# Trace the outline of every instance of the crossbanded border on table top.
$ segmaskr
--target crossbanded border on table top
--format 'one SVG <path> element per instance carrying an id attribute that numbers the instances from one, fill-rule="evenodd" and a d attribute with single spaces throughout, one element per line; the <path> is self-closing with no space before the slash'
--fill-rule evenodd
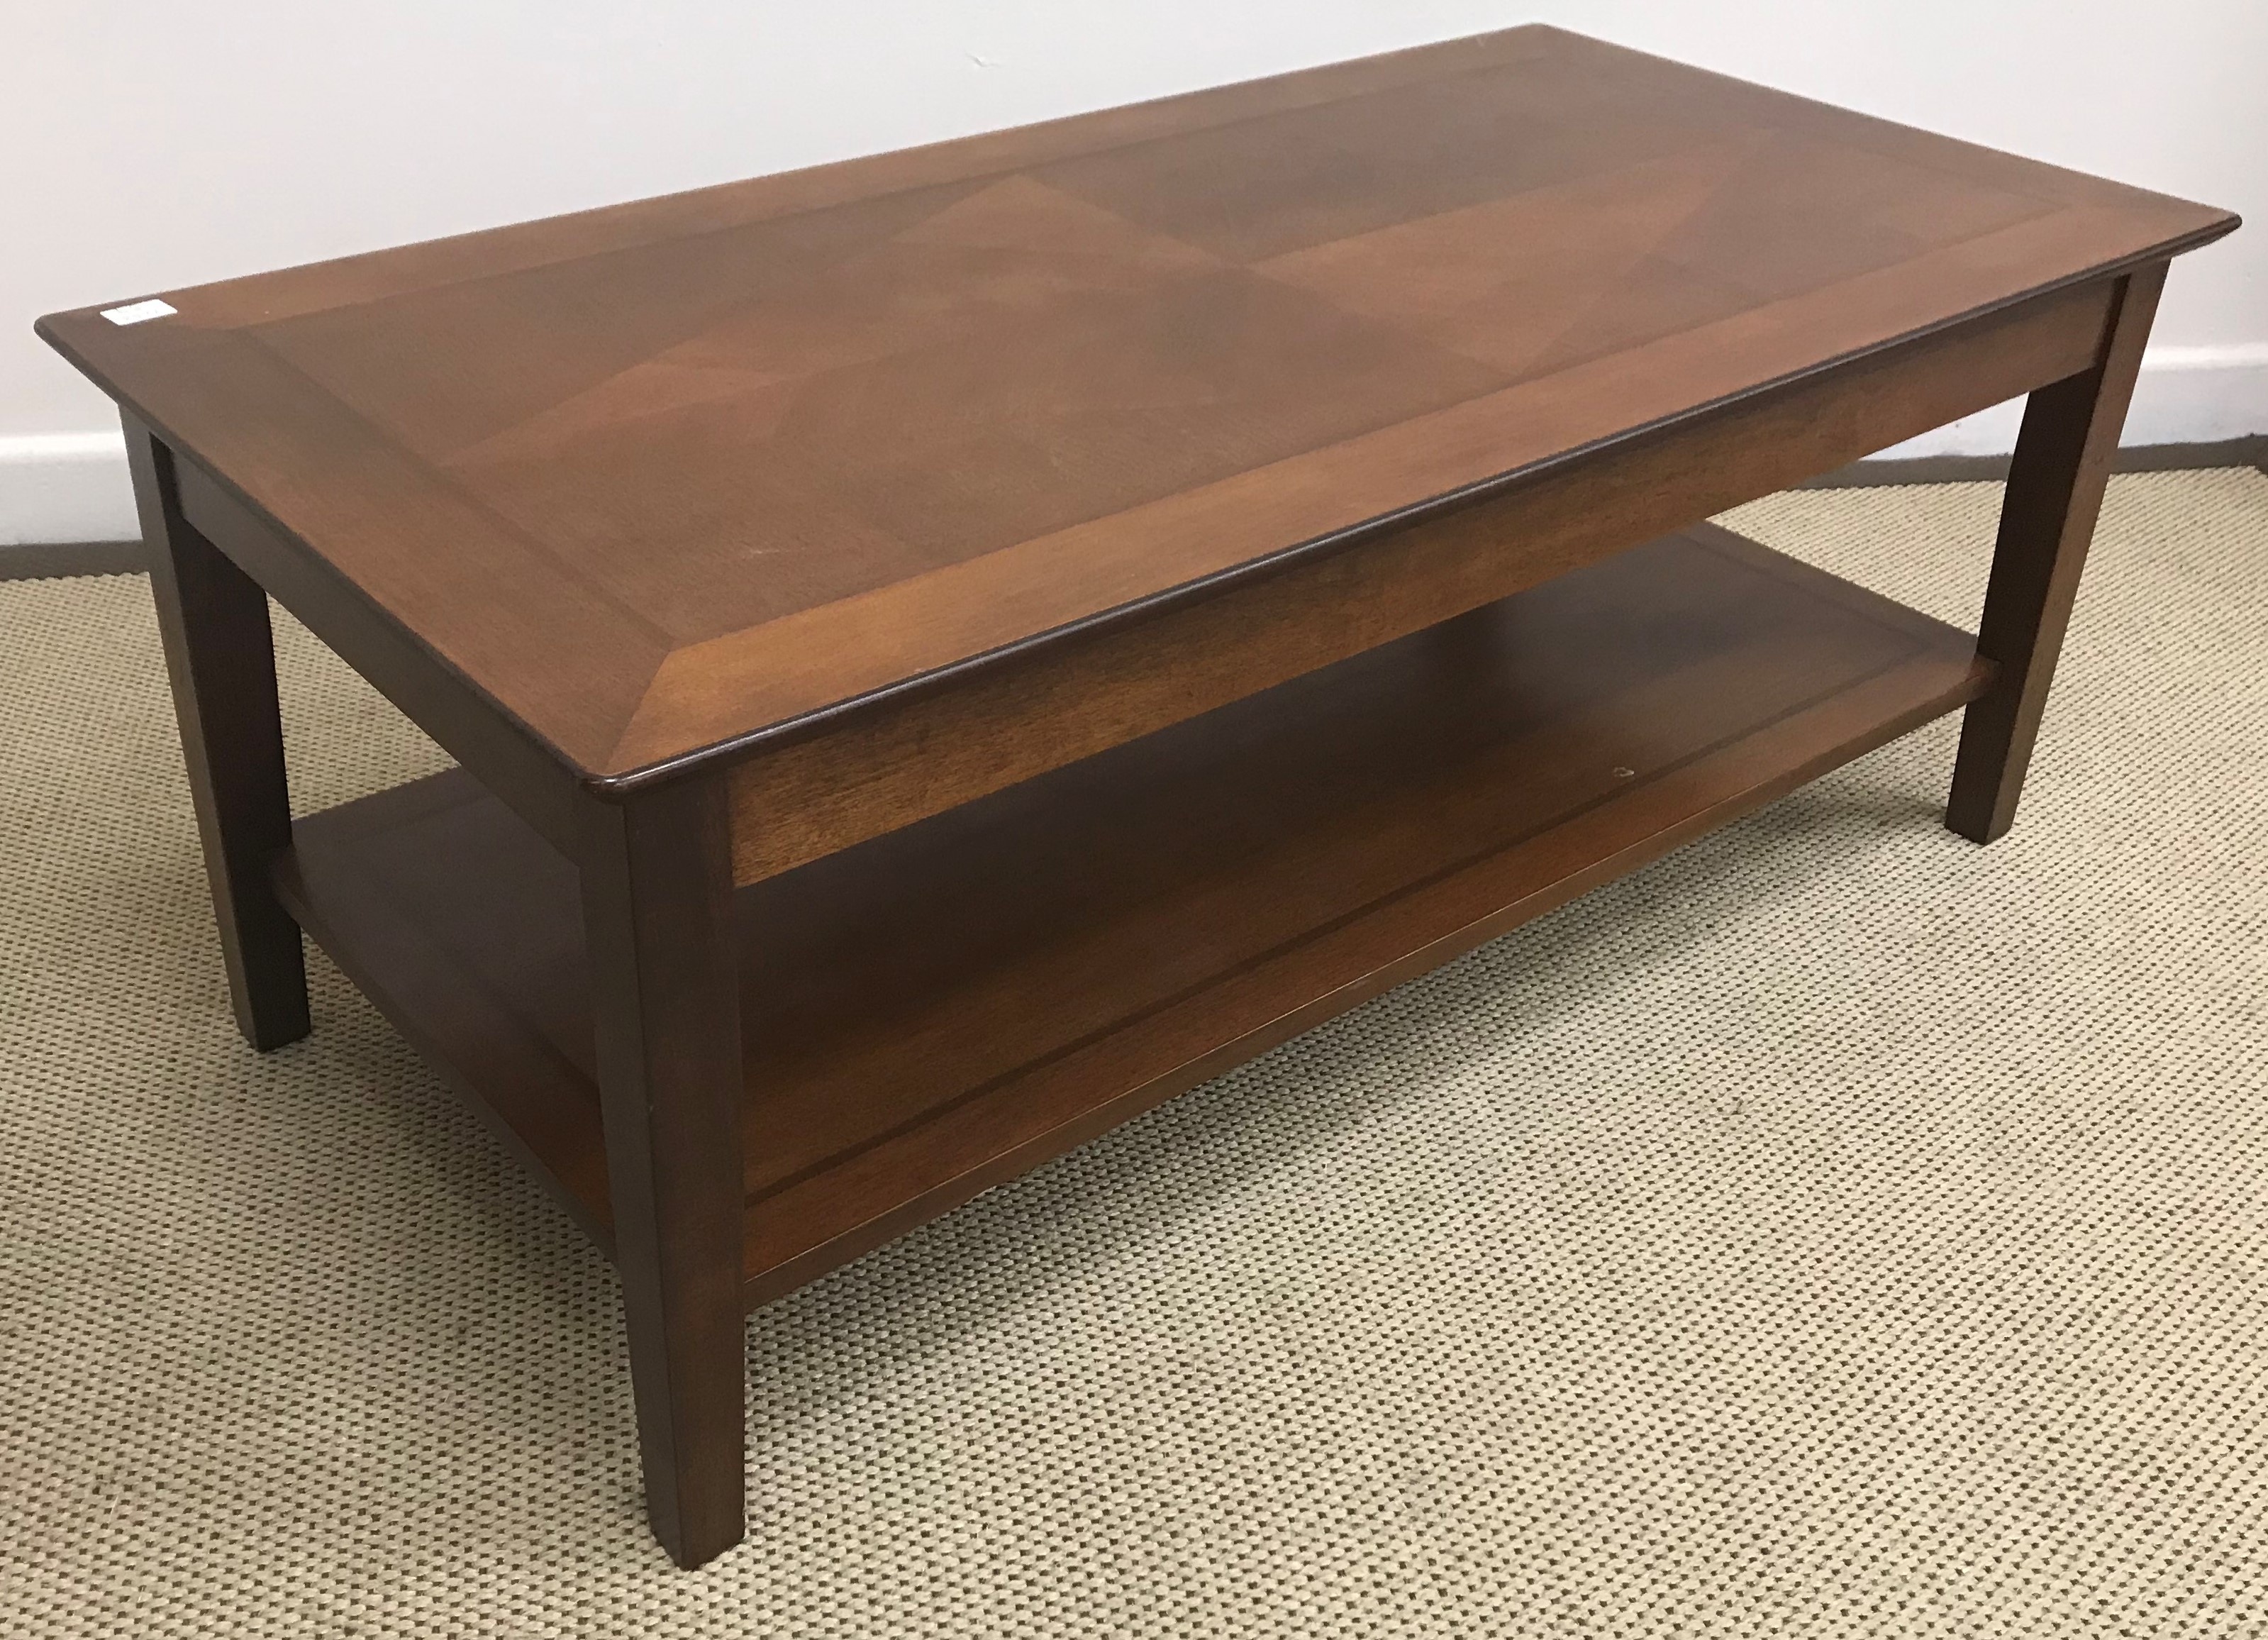
<path id="1" fill-rule="evenodd" d="M 546 742 L 578 777 L 615 782 L 796 726 L 908 680 L 987 661 L 1389 515 L 2226 233 L 2226 213 L 1987 151 L 1537 26 L 795 174 L 173 293 L 176 316 L 122 330 L 86 309 L 43 321 L 46 335 L 137 413 Z"/>

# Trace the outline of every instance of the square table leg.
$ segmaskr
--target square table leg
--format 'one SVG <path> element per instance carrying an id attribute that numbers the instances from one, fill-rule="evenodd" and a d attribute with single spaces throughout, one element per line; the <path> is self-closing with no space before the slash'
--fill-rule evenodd
<path id="1" fill-rule="evenodd" d="M 1978 639 L 1978 652 L 2000 668 L 1996 682 L 1966 712 L 1947 815 L 1948 827 L 1978 843 L 1993 842 L 2011 826 L 2166 271 L 2162 262 L 2129 275 L 2120 284 L 2096 366 L 2035 391 L 2029 395 L 2007 483 Z"/>
<path id="2" fill-rule="evenodd" d="M 263 589 L 186 521 L 180 510 L 172 452 L 131 415 L 123 417 L 131 475 L 187 767 L 237 1023 L 247 1042 L 265 1052 L 306 1036 L 310 1021 L 300 930 L 276 896 L 268 873 L 271 862 L 291 841 L 291 826 L 268 599 Z"/>
<path id="3" fill-rule="evenodd" d="M 721 779 L 706 776 L 614 804 L 585 798 L 581 890 L 593 990 L 602 1121 L 649 1515 L 655 1534 L 679 1565 L 698 1566 L 743 1536 L 744 1363 L 741 1252 L 744 1196 L 740 1112 L 743 1082 L 727 815 Z"/>

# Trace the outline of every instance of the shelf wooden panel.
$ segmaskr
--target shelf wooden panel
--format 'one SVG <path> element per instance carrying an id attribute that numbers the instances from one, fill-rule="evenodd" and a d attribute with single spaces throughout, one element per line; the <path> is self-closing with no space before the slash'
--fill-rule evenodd
<path id="1" fill-rule="evenodd" d="M 760 1304 L 1219 1072 L 1975 697 L 1990 675 L 1968 635 L 1711 526 L 1673 536 L 1217 712 L 740 890 L 746 1067 L 747 1296 Z M 465 774 L 453 772 L 302 820 L 276 874 L 294 914 L 431 1060 L 473 1097 L 604 1245 L 609 1220 L 574 869 Z"/>

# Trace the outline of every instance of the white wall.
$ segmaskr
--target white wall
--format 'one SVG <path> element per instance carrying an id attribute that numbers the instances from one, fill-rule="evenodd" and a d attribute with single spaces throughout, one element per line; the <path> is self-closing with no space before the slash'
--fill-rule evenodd
<path id="1" fill-rule="evenodd" d="M 0 0 L 0 541 L 118 538 L 133 531 L 109 404 L 29 334 L 45 311 L 911 144 L 1535 19 L 1548 20 L 1835 101 L 2242 211 L 2262 225 L 2177 264 L 2128 437 L 2146 443 L 2268 432 L 2268 5 L 2249 0 L 409 0 L 352 8 L 264 0 L 195 8 L 148 0 Z M 2006 447 L 2006 431 L 1988 418 L 1937 437 L 1932 447 Z"/>

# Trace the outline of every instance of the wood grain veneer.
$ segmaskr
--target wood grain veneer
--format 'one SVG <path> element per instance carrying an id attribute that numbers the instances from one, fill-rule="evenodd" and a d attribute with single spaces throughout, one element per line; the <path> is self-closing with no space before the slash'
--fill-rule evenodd
<path id="1" fill-rule="evenodd" d="M 298 928 L 312 934 L 556 1192 L 620 1267 L 649 1515 L 669 1555 L 697 1566 L 743 1533 L 740 1314 L 1127 1116 L 1931 717 L 1969 703 L 1948 824 L 1987 842 L 2011 823 L 2168 260 L 2237 225 L 2228 213 L 1874 120 L 1539 26 L 919 149 L 173 292 L 128 325 L 92 307 L 46 317 L 40 333 L 121 403 L 232 995 L 247 1039 L 270 1048 L 308 1028 Z M 2018 393 L 2029 393 L 1978 639 L 1694 521 Z M 266 598 L 276 598 L 462 763 L 460 771 L 291 824 Z"/>
<path id="2" fill-rule="evenodd" d="M 1709 526 L 1618 556 L 1144 739 L 738 891 L 746 1298 L 761 1302 L 1391 983 L 1507 928 L 1979 692 L 1991 676 L 1969 636 Z M 475 782 L 453 773 L 303 819 L 278 876 L 294 912 L 422 1048 L 483 1100 L 580 1218 L 606 1235 L 611 1215 L 575 871 Z"/>
<path id="3" fill-rule="evenodd" d="M 2111 276 L 2227 232 L 2228 214 L 1916 131 L 1538 26 L 932 147 L 164 295 L 177 316 L 122 329 L 83 308 L 42 320 L 42 333 L 178 449 L 189 451 L 298 553 L 320 561 L 586 779 L 635 782 L 784 734 L 920 676 L 995 665 L 1079 625 L 1136 618 L 1147 602 L 1610 441 L 1859 360 L 2047 292 Z"/>

